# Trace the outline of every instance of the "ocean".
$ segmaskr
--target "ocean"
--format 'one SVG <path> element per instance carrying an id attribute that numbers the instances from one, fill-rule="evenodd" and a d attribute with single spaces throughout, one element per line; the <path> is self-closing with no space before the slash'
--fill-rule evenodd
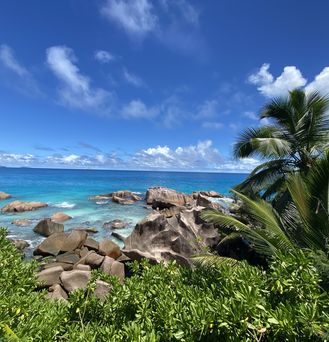
<path id="1" fill-rule="evenodd" d="M 17 168 L 0 168 L 0 190 L 11 194 L 13 198 L 0 201 L 0 207 L 14 200 L 47 202 L 49 206 L 35 211 L 11 214 L 0 213 L 0 227 L 7 227 L 9 237 L 15 239 L 23 239 L 31 243 L 28 253 L 44 239 L 33 232 L 33 228 L 39 220 L 50 216 L 56 212 L 64 212 L 73 218 L 63 223 L 66 231 L 76 227 L 95 227 L 98 231 L 94 236 L 96 240 L 105 237 L 111 238 L 111 230 L 103 228 L 103 223 L 116 219 L 121 219 L 128 223 L 127 227 L 119 231 L 123 236 L 128 236 L 137 222 L 147 215 L 151 210 L 145 206 L 144 200 L 131 205 L 122 205 L 107 201 L 91 201 L 87 198 L 93 195 L 107 193 L 119 190 L 129 190 L 144 195 L 148 187 L 163 186 L 187 193 L 199 190 L 212 190 L 217 191 L 225 195 L 229 195 L 229 190 L 245 178 L 247 174 L 217 173 L 176 172 L 132 171 L 83 170 L 51 169 Z M 27 226 L 16 226 L 10 222 L 24 218 L 31 219 L 31 224 Z M 122 244 L 114 238 L 117 243 Z"/>

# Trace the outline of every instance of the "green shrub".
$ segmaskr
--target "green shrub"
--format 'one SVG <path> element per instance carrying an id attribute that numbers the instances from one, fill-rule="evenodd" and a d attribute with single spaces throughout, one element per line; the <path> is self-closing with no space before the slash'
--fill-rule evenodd
<path id="1" fill-rule="evenodd" d="M 242 262 L 233 267 L 223 265 L 217 268 L 199 268 L 193 271 L 186 268 L 181 268 L 172 263 L 167 266 L 160 265 L 152 266 L 146 262 L 131 265 L 135 275 L 126 280 L 123 286 L 116 279 L 95 271 L 87 291 L 76 291 L 71 295 L 68 304 L 49 302 L 45 297 L 45 292 L 37 292 L 34 274 L 35 263 L 22 262 L 19 254 L 5 237 L 5 231 L 1 230 L 0 238 L 0 338 L 22 341 L 143 341 L 147 342 L 158 341 L 313 341 L 328 339 L 329 325 L 329 299 L 327 293 L 321 290 L 318 272 L 306 252 L 299 252 L 295 255 L 280 255 L 270 263 L 270 270 L 266 272 Z M 93 296 L 96 278 L 101 278 L 111 283 L 112 289 L 107 299 L 103 303 Z"/>

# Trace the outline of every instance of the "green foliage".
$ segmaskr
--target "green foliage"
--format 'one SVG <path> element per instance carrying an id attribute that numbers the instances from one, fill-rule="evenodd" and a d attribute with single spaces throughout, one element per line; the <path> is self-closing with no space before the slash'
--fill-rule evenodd
<path id="1" fill-rule="evenodd" d="M 24 262 L 9 241 L 5 239 L 5 230 L 0 230 L 0 340 L 23 341 L 100 341 L 238 341 L 309 341 L 326 340 L 329 336 L 329 299 L 327 294 L 321 291 L 319 274 L 313 264 L 311 254 L 301 251 L 296 255 L 278 255 L 270 264 L 270 269 L 267 273 L 244 262 L 239 262 L 233 267 L 227 263 L 192 270 L 179 267 L 174 264 L 152 266 L 146 262 L 132 264 L 133 276 L 122 285 L 114 278 L 95 271 L 87 291 L 78 290 L 71 295 L 68 303 L 58 303 L 47 300 L 44 292 L 37 292 L 34 276 L 35 264 Z M 93 294 L 95 287 L 95 280 L 100 278 L 111 283 L 112 289 L 106 300 L 101 302 Z"/>

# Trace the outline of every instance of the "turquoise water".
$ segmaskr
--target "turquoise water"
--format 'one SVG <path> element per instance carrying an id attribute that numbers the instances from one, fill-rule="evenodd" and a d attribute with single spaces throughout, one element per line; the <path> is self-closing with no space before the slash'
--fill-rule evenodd
<path id="1" fill-rule="evenodd" d="M 147 188 L 154 186 L 164 186 L 183 192 L 190 193 L 197 190 L 214 190 L 228 196 L 231 187 L 245 179 L 246 174 L 202 173 L 122 171 L 86 170 L 31 169 L 27 168 L 16 169 L 12 168 L 0 168 L 0 190 L 11 194 L 14 198 L 0 202 L 1 206 L 14 200 L 33 201 L 42 201 L 48 203 L 48 207 L 36 211 L 13 214 L 0 213 L 0 226 L 7 227 L 10 237 L 29 241 L 32 250 L 43 238 L 33 232 L 33 228 L 40 219 L 51 216 L 54 212 L 64 212 L 74 218 L 64 223 L 65 231 L 77 227 L 96 227 L 99 232 L 95 234 L 95 238 L 107 237 L 111 238 L 111 230 L 102 227 L 105 222 L 120 218 L 128 222 L 128 227 L 118 232 L 127 237 L 137 222 L 143 218 L 149 211 L 145 206 L 144 201 L 137 202 L 133 205 L 125 206 L 108 201 L 93 202 L 88 199 L 90 196 L 125 189 L 145 195 Z M 26 218 L 34 220 L 31 225 L 22 227 L 11 224 L 12 220 Z"/>

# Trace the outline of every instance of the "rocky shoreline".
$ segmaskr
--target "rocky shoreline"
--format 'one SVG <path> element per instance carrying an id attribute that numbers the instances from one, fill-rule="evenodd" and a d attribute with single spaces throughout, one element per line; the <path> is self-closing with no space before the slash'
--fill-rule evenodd
<path id="1" fill-rule="evenodd" d="M 49 297 L 55 299 L 66 299 L 70 292 L 78 288 L 85 288 L 91 276 L 91 269 L 99 269 L 107 274 L 117 276 L 122 283 L 128 273 L 126 263 L 136 260 L 147 259 L 152 263 L 166 262 L 174 259 L 179 265 L 192 267 L 191 256 L 204 253 L 210 249 L 214 249 L 220 240 L 218 230 L 211 224 L 204 222 L 199 215 L 205 208 L 209 208 L 228 212 L 227 208 L 217 202 L 224 197 L 215 191 L 201 191 L 190 194 L 181 193 L 171 189 L 160 187 L 148 188 L 144 201 L 149 206 L 154 210 L 137 224 L 130 235 L 126 238 L 121 235 L 119 230 L 125 226 L 125 221 L 117 220 L 107 223 L 113 231 L 112 236 L 123 241 L 125 245 L 122 249 L 110 239 L 103 239 L 97 242 L 86 229 L 77 228 L 65 233 L 63 222 L 71 218 L 64 213 L 58 213 L 51 218 L 41 220 L 34 228 L 34 232 L 46 238 L 33 250 L 33 258 L 39 262 L 39 272 L 37 276 L 41 286 L 49 289 Z M 113 193 L 91 196 L 90 200 L 110 199 L 114 202 L 124 205 L 132 205 L 138 201 L 143 201 L 141 197 L 128 190 L 122 190 Z M 2 212 L 33 210 L 43 207 L 47 203 L 14 201 L 3 207 Z M 110 290 L 105 282 L 98 281 L 96 293 L 102 296 Z M 23 251 L 27 244 L 22 240 L 12 241 L 17 248 Z M 22 219 L 22 225 L 27 223 Z"/>

